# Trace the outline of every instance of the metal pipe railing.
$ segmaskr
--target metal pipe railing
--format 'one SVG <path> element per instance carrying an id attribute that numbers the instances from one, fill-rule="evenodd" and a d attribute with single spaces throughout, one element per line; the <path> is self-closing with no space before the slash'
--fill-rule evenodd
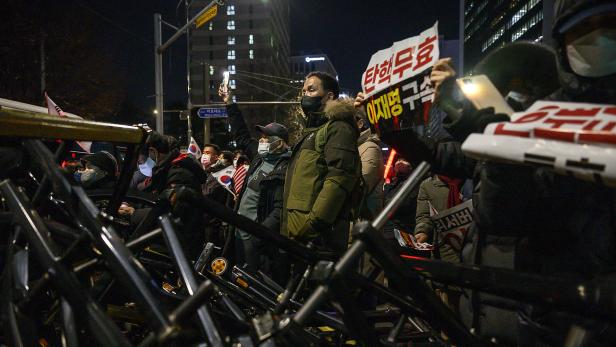
<path id="1" fill-rule="evenodd" d="M 17 110 L 1 106 L 0 109 L 0 136 L 14 137 L 37 138 L 98 141 L 139 144 L 144 142 L 146 137 L 146 131 L 139 127 L 91 121 L 79 119 L 60 117 L 37 112 Z"/>

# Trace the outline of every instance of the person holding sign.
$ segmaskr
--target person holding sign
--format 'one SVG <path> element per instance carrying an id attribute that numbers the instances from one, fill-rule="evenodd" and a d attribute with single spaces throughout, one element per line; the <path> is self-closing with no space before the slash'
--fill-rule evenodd
<path id="1" fill-rule="evenodd" d="M 355 110 L 352 104 L 338 101 L 339 87 L 337 80 L 332 76 L 323 72 L 313 72 L 307 75 L 302 91 L 303 95 L 301 105 L 306 121 L 306 127 L 301 138 L 294 148 L 285 180 L 283 216 L 281 233 L 302 242 L 311 242 L 339 256 L 346 248 L 347 244 L 353 204 L 352 196 L 359 186 L 361 171 L 361 165 L 357 144 L 359 133 L 354 117 Z"/>

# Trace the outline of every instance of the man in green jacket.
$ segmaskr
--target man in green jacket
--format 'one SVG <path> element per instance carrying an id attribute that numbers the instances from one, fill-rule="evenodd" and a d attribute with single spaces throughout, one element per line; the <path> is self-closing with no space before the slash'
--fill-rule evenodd
<path id="1" fill-rule="evenodd" d="M 305 243 L 311 241 L 315 244 L 339 255 L 346 249 L 353 206 L 353 193 L 357 190 L 361 174 L 361 166 L 357 146 L 357 141 L 359 134 L 354 118 L 355 111 L 352 105 L 337 101 L 339 92 L 338 82 L 333 76 L 322 72 L 313 72 L 307 75 L 303 88 L 302 109 L 305 115 L 306 127 L 299 142 L 294 146 L 285 181 L 282 225 L 281 234 Z"/>

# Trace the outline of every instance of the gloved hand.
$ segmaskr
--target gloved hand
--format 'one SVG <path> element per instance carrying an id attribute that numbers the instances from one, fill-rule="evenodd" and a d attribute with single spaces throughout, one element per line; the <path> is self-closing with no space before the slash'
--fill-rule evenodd
<path id="1" fill-rule="evenodd" d="M 304 225 L 300 230 L 299 234 L 299 238 L 307 240 L 315 237 L 321 234 L 330 230 L 331 226 L 323 222 L 319 221 L 315 219 L 309 218 Z"/>
<path id="2" fill-rule="evenodd" d="M 483 108 L 485 109 L 475 110 L 466 107 L 462 112 L 449 109 L 443 109 L 448 115 L 449 122 L 444 121 L 443 127 L 453 136 L 456 141 L 463 142 L 472 133 L 479 133 L 483 132 L 486 126 L 491 123 L 496 122 L 508 121 L 509 117 L 504 114 L 495 114 L 493 107 Z"/>

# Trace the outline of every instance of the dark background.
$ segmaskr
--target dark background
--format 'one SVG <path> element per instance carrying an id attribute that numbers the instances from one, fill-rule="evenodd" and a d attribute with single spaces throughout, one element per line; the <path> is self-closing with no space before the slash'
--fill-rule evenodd
<path id="1" fill-rule="evenodd" d="M 40 82 L 40 40 L 44 36 L 47 71 L 47 91 L 54 101 L 66 111 L 96 119 L 125 123 L 145 121 L 153 123 L 152 112 L 154 108 L 153 13 L 161 12 L 165 21 L 181 26 L 185 19 L 183 1 L 169 0 L 132 0 L 128 1 L 78 0 L 31 0 L 6 0 L 0 15 L 0 97 L 43 105 Z M 298 54 L 319 52 L 327 54 L 338 72 L 342 87 L 359 92 L 361 75 L 373 53 L 389 46 L 394 42 L 419 33 L 439 20 L 439 32 L 447 38 L 458 39 L 459 0 L 382 0 L 378 1 L 324 0 L 289 0 L 291 13 L 291 53 Z M 186 41 L 182 36 L 164 53 L 165 108 L 179 108 L 186 103 Z M 163 43 L 174 31 L 163 26 Z"/>

